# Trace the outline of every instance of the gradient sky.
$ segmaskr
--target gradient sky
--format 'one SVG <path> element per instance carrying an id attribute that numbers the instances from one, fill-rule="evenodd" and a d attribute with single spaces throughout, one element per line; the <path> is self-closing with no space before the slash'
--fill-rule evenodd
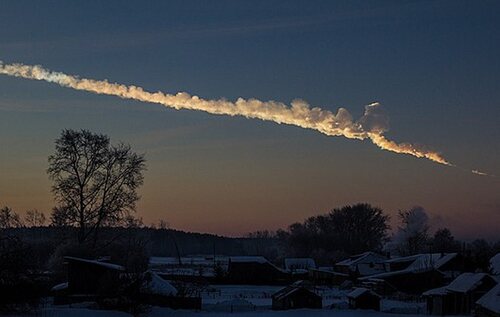
<path id="1" fill-rule="evenodd" d="M 500 175 L 500 2 L 496 1 L 86 1 L 11 1 L 0 3 L 0 61 L 43 65 L 51 69 L 90 78 L 139 85 L 151 91 L 185 91 L 206 98 L 254 98 L 287 102 L 299 97 L 325 109 L 347 108 L 356 118 L 362 114 L 364 105 L 379 100 L 390 118 L 391 129 L 386 135 L 395 140 L 423 144 L 442 153 L 450 161 L 465 169 L 448 167 L 413 157 L 382 151 L 368 141 L 354 141 L 289 126 L 241 118 L 231 118 L 184 110 L 177 111 L 154 105 L 67 89 L 51 84 L 0 76 L 0 205 L 8 205 L 20 212 L 35 208 L 48 213 L 53 205 L 47 174 L 47 156 L 54 151 L 53 143 L 63 128 L 84 128 L 109 135 L 115 141 L 130 143 L 135 150 L 146 153 L 148 164 L 138 214 L 148 224 L 165 218 L 176 229 L 236 235 L 259 229 L 275 229 L 346 204 L 368 202 L 381 207 L 396 220 L 396 211 L 420 204 L 430 212 L 434 229 L 446 224 L 458 237 L 497 237 L 500 225 L 500 177 L 481 177 L 470 173 L 472 168 Z"/>

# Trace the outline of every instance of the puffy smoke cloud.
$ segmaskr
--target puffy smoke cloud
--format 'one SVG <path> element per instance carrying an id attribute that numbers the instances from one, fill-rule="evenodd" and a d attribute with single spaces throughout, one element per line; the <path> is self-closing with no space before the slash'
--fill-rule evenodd
<path id="1" fill-rule="evenodd" d="M 224 99 L 214 100 L 208 100 L 182 92 L 175 94 L 171 94 L 160 92 L 148 92 L 140 87 L 111 83 L 106 80 L 97 80 L 81 78 L 58 72 L 50 71 L 40 66 L 35 66 L 20 64 L 5 64 L 0 60 L 0 74 L 36 80 L 41 80 L 57 84 L 64 87 L 100 94 L 111 95 L 122 98 L 160 104 L 168 108 L 196 110 L 218 115 L 239 116 L 298 126 L 303 128 L 312 129 L 329 136 L 341 136 L 351 139 L 365 140 L 369 139 L 381 149 L 427 159 L 445 165 L 452 165 L 437 152 L 421 148 L 409 143 L 397 143 L 386 138 L 383 134 L 388 130 L 389 122 L 379 103 L 373 103 L 366 106 L 363 116 L 355 122 L 350 114 L 345 108 L 339 108 L 336 113 L 316 107 L 312 107 L 306 102 L 302 100 L 294 100 L 289 106 L 281 102 L 239 98 L 233 102 Z"/>

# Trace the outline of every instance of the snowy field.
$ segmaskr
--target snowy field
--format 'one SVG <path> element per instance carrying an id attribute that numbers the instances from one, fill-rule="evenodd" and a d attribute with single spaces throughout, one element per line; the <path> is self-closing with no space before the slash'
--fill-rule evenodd
<path id="1" fill-rule="evenodd" d="M 263 317 L 267 316 L 276 317 L 298 317 L 302 316 L 333 317 L 353 317 L 357 316 L 364 317 L 398 317 L 402 316 L 411 317 L 421 317 L 425 312 L 425 303 L 410 303 L 392 300 L 382 300 L 381 305 L 382 312 L 355 310 L 348 310 L 345 292 L 336 288 L 321 287 L 314 290 L 323 297 L 323 310 L 316 310 L 306 309 L 283 311 L 271 311 L 272 300 L 271 295 L 283 287 L 281 286 L 259 286 L 237 285 L 213 285 L 202 293 L 202 311 L 178 310 L 172 310 L 167 308 L 153 307 L 150 312 L 140 315 L 146 317 L 160 317 L 164 316 L 185 317 Z M 60 317 L 89 317 L 93 316 L 100 317 L 130 317 L 131 315 L 124 312 L 96 310 L 88 308 L 93 304 L 75 304 L 71 306 L 53 306 L 47 303 L 45 308 L 41 309 L 37 312 L 30 314 L 7 316 Z"/>
<path id="2" fill-rule="evenodd" d="M 394 314 L 371 311 L 353 310 L 310 310 L 306 309 L 283 311 L 262 311 L 235 313 L 221 312 L 211 312 L 185 311 L 181 310 L 177 311 L 165 308 L 154 307 L 148 314 L 144 314 L 143 317 L 161 317 L 165 316 L 182 317 L 264 317 L 268 316 L 273 317 L 300 317 L 304 316 L 321 317 L 412 317 L 422 317 L 422 315 Z M 26 315 L 6 315 L 9 317 L 31 316 L 36 317 L 112 317 L 129 317 L 133 316 L 122 312 L 110 311 L 103 311 L 80 308 L 47 308 L 37 313 Z"/>
<path id="3" fill-rule="evenodd" d="M 247 301 L 254 305 L 258 310 L 271 308 L 272 302 L 272 294 L 283 288 L 283 286 L 259 286 L 237 285 L 212 285 L 209 289 L 202 293 L 203 309 L 211 310 L 211 306 L 219 303 L 232 301 L 237 299 Z M 326 307 L 342 302 L 341 298 L 345 297 L 345 292 L 341 291 L 336 288 L 321 287 L 315 289 L 315 292 L 323 297 L 323 306 Z"/>

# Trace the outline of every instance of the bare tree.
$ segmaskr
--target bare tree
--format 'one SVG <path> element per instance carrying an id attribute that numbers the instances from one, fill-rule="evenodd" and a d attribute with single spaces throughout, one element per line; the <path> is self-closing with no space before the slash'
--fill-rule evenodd
<path id="1" fill-rule="evenodd" d="M 6 206 L 0 209 L 0 229 L 6 229 L 22 227 L 23 225 L 22 221 L 17 213 L 9 207 Z"/>
<path id="2" fill-rule="evenodd" d="M 400 255 L 410 255 L 427 251 L 426 245 L 429 241 L 429 234 L 428 215 L 424 208 L 417 206 L 405 211 L 400 210 L 398 214 L 401 224 L 393 240 L 396 245 L 396 248 Z"/>
<path id="3" fill-rule="evenodd" d="M 40 227 L 44 225 L 46 221 L 46 218 L 44 214 L 35 209 L 36 210 L 28 210 L 26 213 L 24 220 L 25 225 L 29 227 Z"/>
<path id="4" fill-rule="evenodd" d="M 139 197 L 137 190 L 143 183 L 143 172 L 145 168 L 145 156 L 134 153 L 128 145 L 120 144 L 111 146 L 109 137 L 105 135 L 92 133 L 86 130 L 63 130 L 60 137 L 55 142 L 56 146 L 55 153 L 49 157 L 49 167 L 47 171 L 54 183 L 52 188 L 57 204 L 51 217 L 54 225 L 61 224 L 78 227 L 78 240 L 80 244 L 87 242 L 92 235 L 95 243 L 99 229 L 103 226 L 112 226 L 121 224 L 134 210 Z"/>

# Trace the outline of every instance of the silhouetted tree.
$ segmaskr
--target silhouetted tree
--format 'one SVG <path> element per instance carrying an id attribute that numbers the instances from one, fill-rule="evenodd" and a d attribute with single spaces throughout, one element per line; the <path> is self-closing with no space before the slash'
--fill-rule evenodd
<path id="1" fill-rule="evenodd" d="M 111 226 L 119 224 L 134 210 L 136 202 L 139 198 L 137 191 L 138 187 L 143 183 L 143 172 L 145 168 L 145 156 L 133 153 L 129 145 L 120 144 L 111 146 L 109 137 L 101 134 L 95 134 L 85 130 L 78 131 L 70 130 L 63 130 L 61 135 L 55 142 L 56 146 L 55 153 L 49 157 L 49 167 L 47 172 L 54 183 L 52 189 L 56 199 L 57 205 L 52 215 L 53 223 L 78 227 L 78 242 L 81 244 L 87 241 L 89 237 L 93 235 L 95 244 L 97 237 L 97 233 L 102 226 Z"/>
<path id="2" fill-rule="evenodd" d="M 400 210 L 398 214 L 401 224 L 396 234 L 393 238 L 393 242 L 396 246 L 396 248 L 400 255 L 404 255 L 415 254 L 421 252 L 428 252 L 428 248 L 427 245 L 429 241 L 429 237 L 428 230 L 429 232 L 428 217 L 426 211 L 421 207 L 417 206 L 405 211 Z"/>
<path id="3" fill-rule="evenodd" d="M 0 229 L 6 229 L 22 227 L 23 224 L 21 219 L 19 215 L 13 210 L 9 207 L 6 206 L 0 209 Z"/>
<path id="4" fill-rule="evenodd" d="M 456 252 L 460 250 L 460 242 L 456 241 L 451 232 L 448 228 L 441 228 L 436 231 L 432 239 L 432 250 L 436 252 Z"/>
<path id="5" fill-rule="evenodd" d="M 308 218 L 302 223 L 295 223 L 291 225 L 286 233 L 281 231 L 276 235 L 282 239 L 286 239 L 291 249 L 295 256 L 311 256 L 322 257 L 331 256 L 335 254 L 341 255 L 358 253 L 370 250 L 380 250 L 387 236 L 388 224 L 389 217 L 383 213 L 382 209 L 366 204 L 358 204 L 350 206 L 346 206 L 339 209 L 334 209 L 328 214 Z"/>
<path id="6" fill-rule="evenodd" d="M 24 220 L 25 225 L 29 227 L 39 227 L 44 225 L 46 221 L 45 215 L 37 210 L 28 210 L 26 213 Z"/>
<path id="7" fill-rule="evenodd" d="M 484 272 L 488 272 L 490 268 L 489 269 L 490 264 L 490 260 L 494 253 L 492 246 L 484 239 L 476 239 L 469 244 L 469 248 L 471 253 L 474 264 L 477 270 Z"/>

